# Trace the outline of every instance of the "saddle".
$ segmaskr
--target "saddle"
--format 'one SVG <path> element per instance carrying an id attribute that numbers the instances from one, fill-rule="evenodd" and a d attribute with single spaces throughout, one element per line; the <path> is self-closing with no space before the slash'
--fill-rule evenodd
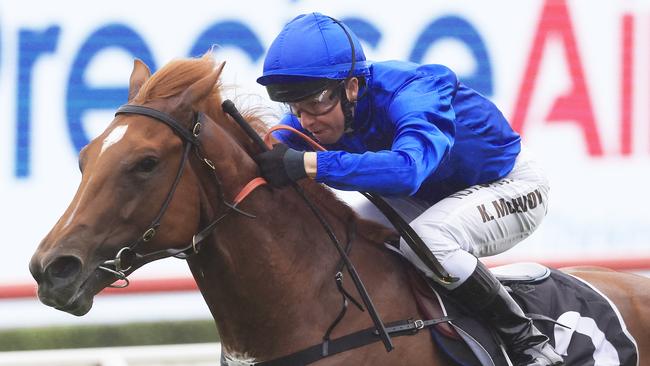
<path id="1" fill-rule="evenodd" d="M 613 303 L 589 284 L 575 277 L 536 263 L 517 263 L 490 269 L 534 322 L 537 328 L 549 337 L 551 343 L 564 358 L 567 365 L 582 365 L 599 364 L 637 366 L 638 350 L 635 342 L 629 334 Z M 433 341 L 455 364 L 470 366 L 489 366 L 512 365 L 501 341 L 485 322 L 469 313 L 462 304 L 456 303 L 449 295 L 447 290 L 423 277 L 412 265 L 408 267 L 410 282 L 421 316 L 425 319 L 448 317 L 454 319 L 430 328 Z"/>

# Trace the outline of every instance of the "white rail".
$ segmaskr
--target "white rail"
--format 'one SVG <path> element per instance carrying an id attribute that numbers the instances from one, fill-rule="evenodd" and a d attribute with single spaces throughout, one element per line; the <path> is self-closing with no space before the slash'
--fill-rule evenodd
<path id="1" fill-rule="evenodd" d="M 164 366 L 219 366 L 221 347 L 220 343 L 202 343 L 198 344 L 152 346 L 94 348 L 74 349 L 7 352 L 0 353 L 0 366 Z"/>

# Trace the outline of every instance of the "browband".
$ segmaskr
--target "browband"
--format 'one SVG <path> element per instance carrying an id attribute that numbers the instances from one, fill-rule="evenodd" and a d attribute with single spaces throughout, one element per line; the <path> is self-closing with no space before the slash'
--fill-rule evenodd
<path id="1" fill-rule="evenodd" d="M 137 105 L 125 104 L 118 108 L 114 115 L 129 113 L 147 116 L 159 120 L 167 125 L 180 137 L 185 141 L 193 145 L 198 146 L 198 140 L 193 131 L 185 128 L 170 115 L 166 113 L 148 107 Z M 192 128 L 196 128 L 193 125 Z"/>

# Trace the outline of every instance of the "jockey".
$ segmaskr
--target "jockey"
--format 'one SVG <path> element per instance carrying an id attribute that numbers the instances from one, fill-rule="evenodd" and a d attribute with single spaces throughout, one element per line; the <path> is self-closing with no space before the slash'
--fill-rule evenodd
<path id="1" fill-rule="evenodd" d="M 299 15 L 287 24 L 271 45 L 265 60 L 263 74 L 256 81 L 266 87 L 271 100 L 284 103 L 291 109 L 281 122 L 309 135 L 329 150 L 316 152 L 288 131 L 276 131 L 275 135 L 282 143 L 256 157 L 263 175 L 272 186 L 282 186 L 308 177 L 337 189 L 378 193 L 388 199 L 411 224 L 447 272 L 459 279 L 447 287 L 454 298 L 493 326 L 503 340 L 515 365 L 562 365 L 563 361 L 506 290 L 477 257 L 497 254 L 510 248 L 533 232 L 546 214 L 549 186 L 544 174 L 534 161 L 521 152 L 520 138 L 494 104 L 475 91 L 460 83 L 452 71 L 441 65 L 420 65 L 401 61 L 368 62 L 357 38 L 349 28 L 333 18 L 317 13 Z M 426 275 L 433 276 L 432 272 L 402 239 L 399 250 Z"/>

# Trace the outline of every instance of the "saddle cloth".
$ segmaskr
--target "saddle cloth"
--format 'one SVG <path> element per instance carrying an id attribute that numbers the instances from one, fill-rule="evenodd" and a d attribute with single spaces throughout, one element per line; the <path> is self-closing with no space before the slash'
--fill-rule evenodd
<path id="1" fill-rule="evenodd" d="M 491 269 L 528 315 L 532 317 L 538 329 L 549 337 L 551 343 L 559 354 L 563 355 L 566 365 L 577 366 L 638 366 L 638 351 L 635 341 L 627 331 L 625 324 L 614 304 L 595 288 L 581 279 L 534 263 L 520 263 Z M 445 290 L 434 284 L 422 285 L 422 281 L 412 280 L 422 316 L 429 318 L 445 315 L 455 317 L 450 323 L 451 328 L 435 327 L 431 329 L 432 338 L 448 357 L 459 365 L 470 366 L 491 366 L 512 365 L 506 354 L 505 349 L 492 330 L 481 320 L 471 316 L 449 297 Z"/>

